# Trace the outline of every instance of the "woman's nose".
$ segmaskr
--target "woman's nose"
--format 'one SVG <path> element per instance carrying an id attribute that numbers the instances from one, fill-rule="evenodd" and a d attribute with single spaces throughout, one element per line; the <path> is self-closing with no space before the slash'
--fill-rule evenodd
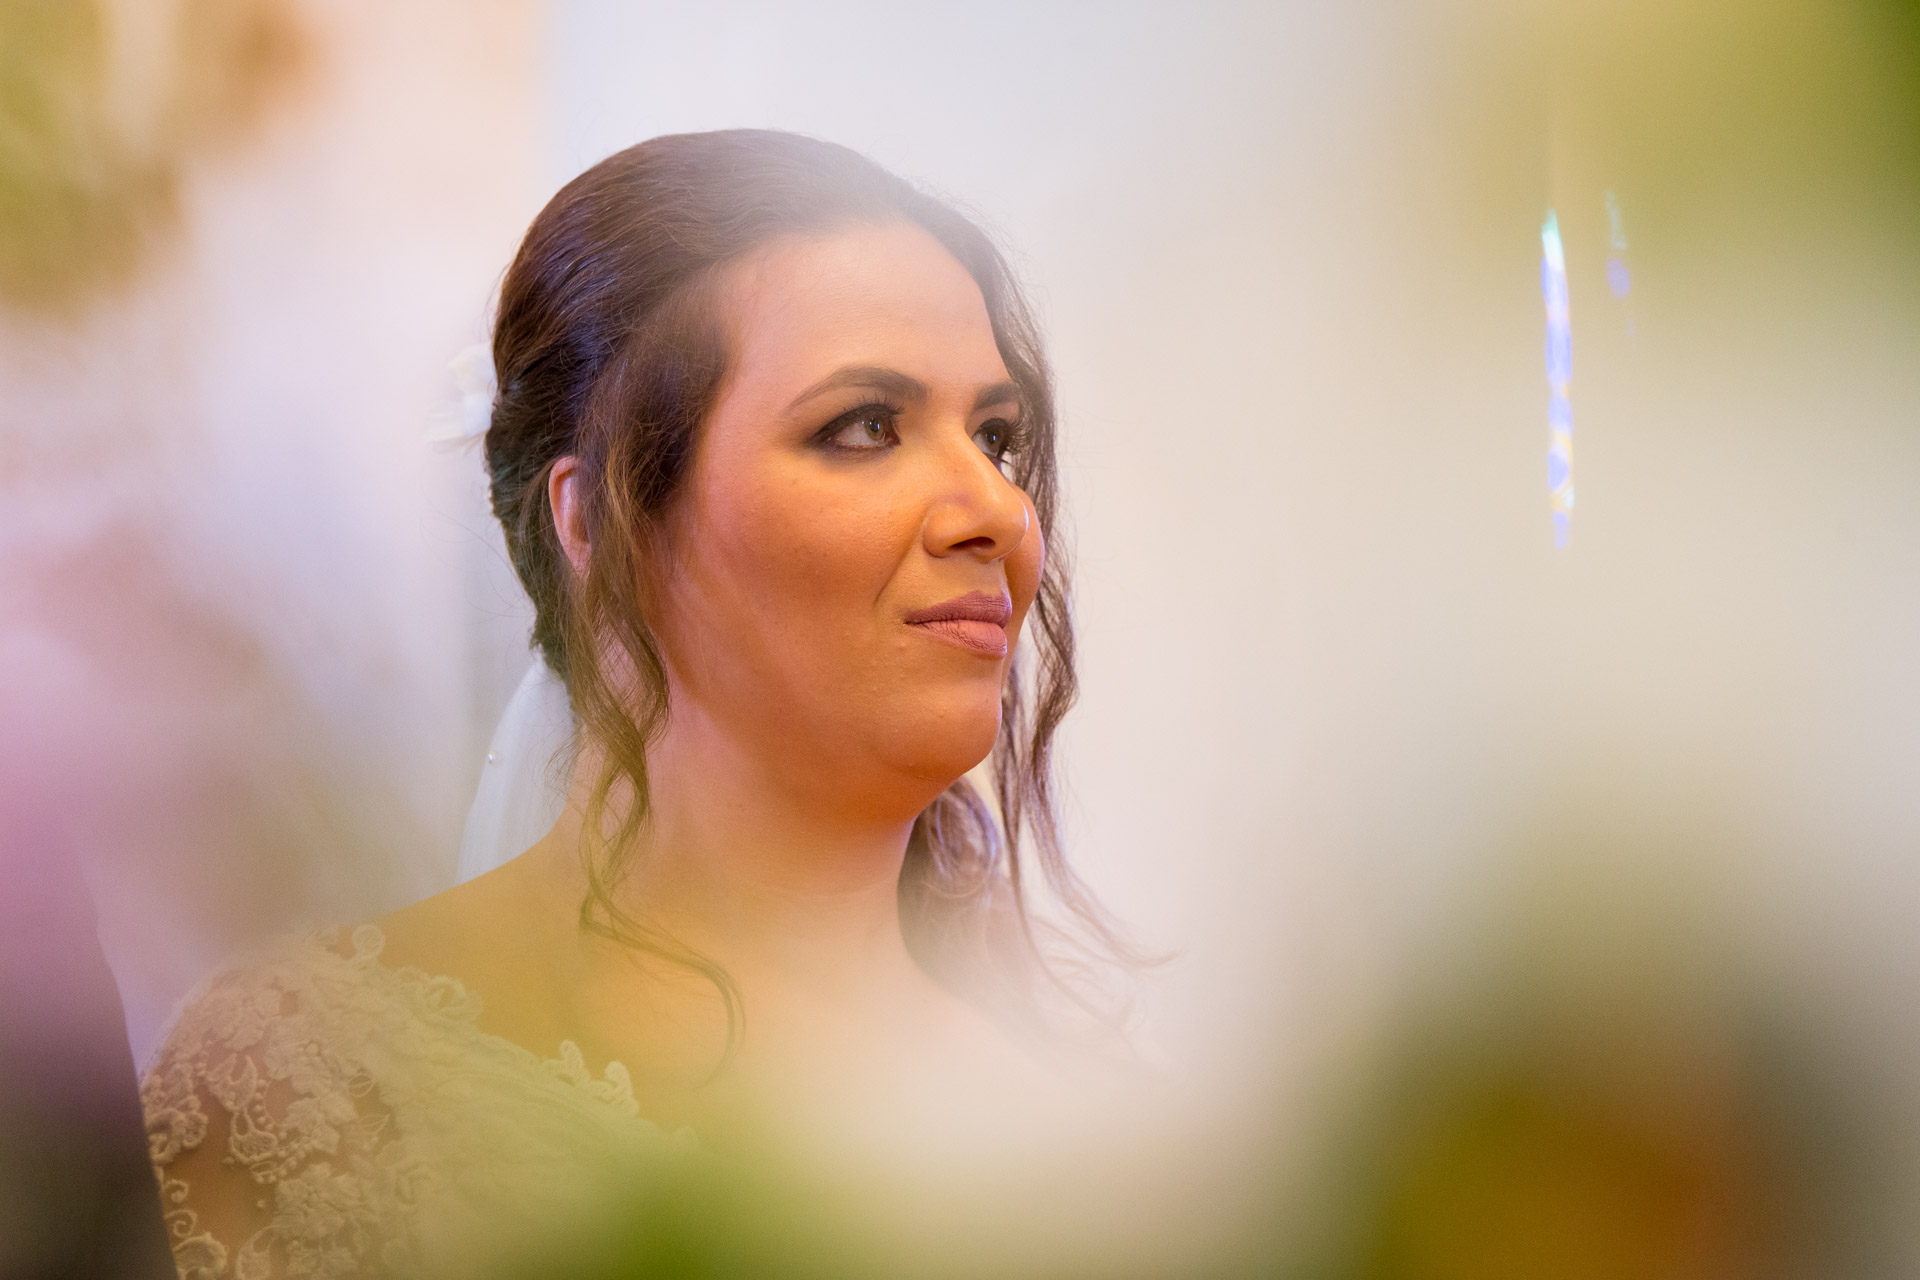
<path id="1" fill-rule="evenodd" d="M 991 564 L 1011 554 L 1029 533 L 1030 509 L 1023 494 L 977 446 L 964 434 L 957 445 L 944 445 L 927 478 L 932 490 L 923 528 L 924 543 L 929 554 L 939 557 L 967 555 Z"/>

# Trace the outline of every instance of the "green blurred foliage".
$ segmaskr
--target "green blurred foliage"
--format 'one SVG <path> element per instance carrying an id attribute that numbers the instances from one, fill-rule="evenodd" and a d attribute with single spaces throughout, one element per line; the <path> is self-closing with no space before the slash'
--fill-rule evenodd
<path id="1" fill-rule="evenodd" d="M 881 1249 L 840 1214 L 815 1184 L 770 1156 L 718 1155 L 697 1148 L 634 1170 L 621 1188 L 559 1242 L 550 1241 L 504 1263 L 493 1280 L 538 1280 L 559 1275 L 574 1280 L 741 1280 L 775 1275 L 800 1280 L 904 1275 L 899 1258 L 883 1266 Z"/>
<path id="2" fill-rule="evenodd" d="M 117 137 L 107 118 L 107 41 L 103 16 L 97 6 L 68 0 L 6 0 L 0 8 L 0 297 L 30 307 L 65 307 L 81 297 L 124 282 L 139 259 L 147 229 L 168 219 L 174 208 L 174 177 L 161 162 L 137 155 Z"/>

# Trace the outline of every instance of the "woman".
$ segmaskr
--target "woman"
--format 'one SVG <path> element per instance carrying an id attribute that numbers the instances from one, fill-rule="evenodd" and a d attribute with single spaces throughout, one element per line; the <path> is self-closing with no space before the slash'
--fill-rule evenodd
<path id="1" fill-rule="evenodd" d="M 778 132 L 738 131 L 658 138 L 608 159 L 566 185 L 534 222 L 503 284 L 493 350 L 500 385 L 485 443 L 495 509 L 536 614 L 534 642 L 565 683 L 582 728 L 568 809 L 547 837 L 505 866 L 367 927 L 284 942 L 214 980 L 180 1017 L 144 1086 L 152 1143 L 183 1273 L 316 1275 L 459 1266 L 494 1229 L 576 1207 L 599 1172 L 660 1153 L 685 1129 L 712 1147 L 757 1124 L 855 1135 L 949 1103 L 1022 1058 L 1018 1047 L 1065 992 L 1033 941 L 1018 853 L 1026 834 L 1054 893 L 1107 949 L 1114 941 L 1059 857 L 1049 801 L 1048 745 L 1074 690 L 1065 572 L 1048 550 L 1054 515 L 1053 400 L 1036 332 L 1000 255 L 966 218 L 844 148 Z M 996 810 L 963 777 L 991 753 Z M 1025 634 L 1037 669 L 1024 678 L 1015 651 Z"/>

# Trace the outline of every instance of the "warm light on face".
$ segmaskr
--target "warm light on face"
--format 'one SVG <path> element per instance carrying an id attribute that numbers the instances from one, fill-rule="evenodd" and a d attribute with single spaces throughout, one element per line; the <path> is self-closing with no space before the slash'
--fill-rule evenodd
<path id="1" fill-rule="evenodd" d="M 989 753 L 997 730 L 1002 684 L 1023 619 L 1037 589 L 1044 548 L 1032 505 L 1004 471 L 1020 443 L 1022 405 L 998 351 L 980 290 L 961 265 L 924 231 L 903 223 L 782 242 L 737 265 L 727 281 L 733 347 L 728 378 L 702 430 L 696 457 L 674 515 L 675 567 L 663 601 L 663 632 L 676 712 L 699 715 L 757 757 L 803 771 L 796 787 L 832 775 L 843 794 L 898 794 L 910 813 Z"/>

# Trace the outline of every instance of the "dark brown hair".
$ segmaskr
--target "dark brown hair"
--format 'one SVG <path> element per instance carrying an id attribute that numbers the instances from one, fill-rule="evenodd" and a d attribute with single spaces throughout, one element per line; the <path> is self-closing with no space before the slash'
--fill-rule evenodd
<path id="1" fill-rule="evenodd" d="M 1080 922 L 1078 955 L 1131 956 L 1061 855 L 1050 766 L 1054 732 L 1076 695 L 1067 570 L 1056 535 L 1055 397 L 1036 326 L 1004 259 L 983 231 L 954 209 L 845 147 L 785 132 L 734 130 L 658 137 L 609 157 L 569 182 L 535 218 L 502 285 L 492 350 L 500 386 L 485 444 L 493 500 L 515 568 L 535 606 L 534 643 L 567 685 L 584 734 L 603 750 L 604 764 L 588 803 L 584 926 L 694 967 L 716 982 L 736 1026 L 738 999 L 728 975 L 622 912 L 612 895 L 648 810 L 647 744 L 666 723 L 667 681 L 650 619 L 664 514 L 686 472 L 728 360 L 713 284 L 722 268 L 778 236 L 828 233 L 861 223 L 913 222 L 933 235 L 980 286 L 1000 354 L 1024 401 L 1026 446 L 1014 460 L 1013 480 L 1031 497 L 1049 553 L 1029 621 L 1034 673 L 1019 654 L 1010 665 L 991 767 L 998 814 L 961 778 L 917 818 L 898 888 L 906 942 L 918 962 L 939 981 L 974 994 L 990 986 L 1002 1011 L 1038 1018 L 1048 987 L 1094 1010 L 1055 946 L 1040 947 L 1029 912 L 1020 851 L 1030 845 L 1053 896 Z M 576 576 L 559 544 L 547 495 L 550 468 L 568 454 L 578 459 L 589 566 Z"/>

